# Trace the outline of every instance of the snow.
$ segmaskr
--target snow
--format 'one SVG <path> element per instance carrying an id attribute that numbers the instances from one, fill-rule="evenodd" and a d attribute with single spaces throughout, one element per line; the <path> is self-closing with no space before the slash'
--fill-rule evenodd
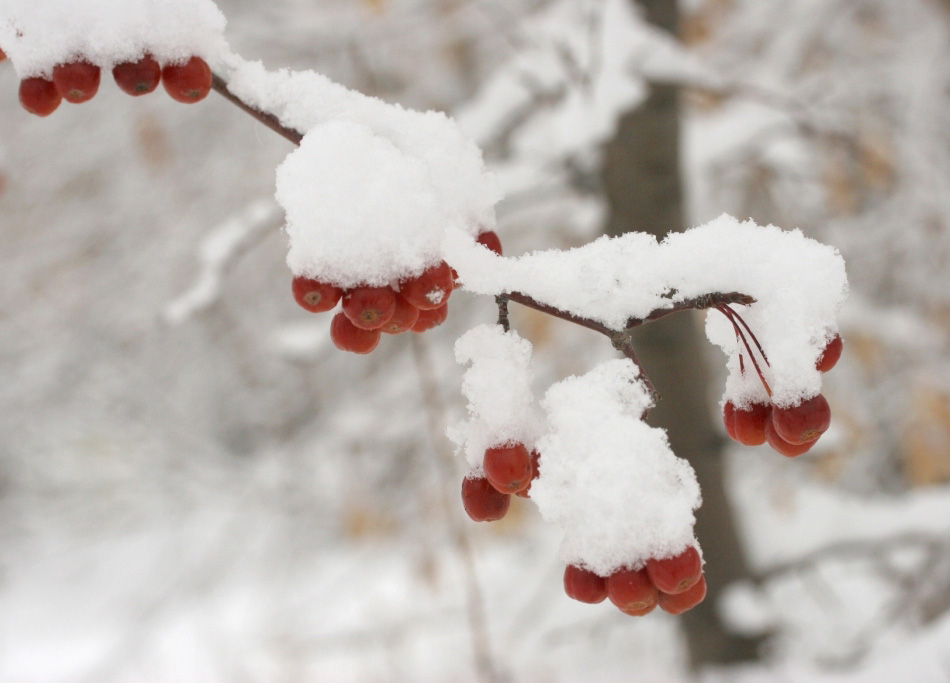
<path id="1" fill-rule="evenodd" d="M 81 58 L 109 71 L 116 64 L 140 59 L 146 53 L 150 53 L 161 63 L 182 63 L 195 54 L 212 64 L 225 48 L 224 36 L 225 17 L 212 0 L 84 0 L 80 2 L 55 2 L 32 0 L 0 0 L 0 45 L 13 63 L 20 79 L 36 76 L 50 77 L 54 66 Z"/>

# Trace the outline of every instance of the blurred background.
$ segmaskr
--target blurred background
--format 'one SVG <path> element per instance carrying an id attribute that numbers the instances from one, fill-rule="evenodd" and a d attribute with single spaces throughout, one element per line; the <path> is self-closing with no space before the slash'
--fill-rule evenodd
<path id="1" fill-rule="evenodd" d="M 451 345 L 464 330 L 495 318 L 493 302 L 455 293 L 448 322 L 423 336 L 388 338 L 369 358 L 342 354 L 328 342 L 329 317 L 310 316 L 292 302 L 280 212 L 273 201 L 274 170 L 291 145 L 213 94 L 198 106 L 182 106 L 161 95 L 129 99 L 107 81 L 94 101 L 38 120 L 19 109 L 14 69 L 0 63 L 0 665 L 2 681 L 894 681 L 950 681 L 950 2 L 943 0 L 353 0 L 219 0 L 233 49 L 272 68 L 316 69 L 349 87 L 415 108 L 447 110 L 479 144 L 508 194 L 497 210 L 505 254 L 580 245 L 605 232 L 682 230 L 725 213 L 804 232 L 841 249 L 853 287 L 841 320 L 846 352 L 823 386 L 834 415 L 832 428 L 812 452 L 794 460 L 727 442 L 719 415 L 724 359 L 704 338 L 702 314 L 681 314 L 643 331 L 637 347 L 663 398 L 651 419 L 669 427 L 674 450 L 694 463 L 705 493 L 696 529 L 706 557 L 710 597 L 687 616 L 630 619 L 608 605 L 580 605 L 562 595 L 557 533 L 521 498 L 503 522 L 479 526 L 466 519 L 457 495 L 463 470 L 442 431 L 464 410 Z M 539 391 L 616 353 L 597 335 L 512 307 L 513 325 L 535 344 Z"/>

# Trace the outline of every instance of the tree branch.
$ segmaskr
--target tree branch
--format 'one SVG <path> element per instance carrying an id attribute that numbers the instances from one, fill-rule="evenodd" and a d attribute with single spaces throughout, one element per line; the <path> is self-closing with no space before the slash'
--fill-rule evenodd
<path id="1" fill-rule="evenodd" d="M 212 89 L 221 95 L 227 100 L 269 128 L 296 145 L 299 145 L 303 135 L 296 130 L 283 126 L 274 114 L 267 112 L 263 112 L 249 105 L 228 90 L 228 83 L 217 74 L 212 74 Z"/>

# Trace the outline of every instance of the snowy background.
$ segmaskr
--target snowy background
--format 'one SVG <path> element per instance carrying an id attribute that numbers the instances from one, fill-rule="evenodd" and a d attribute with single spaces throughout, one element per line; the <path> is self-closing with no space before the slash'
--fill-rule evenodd
<path id="1" fill-rule="evenodd" d="M 261 680 L 353 681 L 586 680 L 689 680 L 681 621 L 658 613 L 641 620 L 568 600 L 561 590 L 560 534 L 519 498 L 504 521 L 488 526 L 466 521 L 457 494 L 464 467 L 443 432 L 465 409 L 452 344 L 463 331 L 495 318 L 490 298 L 455 295 L 448 322 L 414 341 L 399 336 L 366 358 L 340 353 L 328 341 L 329 320 L 302 313 L 291 298 L 282 215 L 274 200 L 275 169 L 292 146 L 213 94 L 197 106 L 182 106 L 160 94 L 134 99 L 121 95 L 106 76 L 94 101 L 38 120 L 19 109 L 13 67 L 0 63 L 0 675 L 2 681 Z M 313 68 L 349 87 L 415 108 L 447 110 L 482 147 L 507 196 L 496 208 L 505 253 L 581 245 L 601 234 L 606 211 L 595 169 L 620 113 L 641 103 L 652 82 L 682 83 L 683 170 L 692 226 L 726 213 L 805 232 L 842 250 L 853 287 L 840 322 L 846 353 L 822 389 L 832 405 L 834 424 L 815 451 L 790 462 L 764 447 L 729 451 L 726 483 L 752 570 L 718 606 L 736 633 L 765 634 L 758 660 L 699 673 L 710 680 L 950 681 L 950 41 L 950 4 L 935 0 L 691 0 L 681 3 L 682 47 L 639 21 L 624 2 L 376 0 L 322 2 L 219 0 L 232 50 L 272 67 Z M 514 326 L 535 345 L 538 388 L 616 356 L 604 339 L 512 307 Z M 725 376 L 723 354 L 709 346 L 709 413 L 716 419 Z"/>

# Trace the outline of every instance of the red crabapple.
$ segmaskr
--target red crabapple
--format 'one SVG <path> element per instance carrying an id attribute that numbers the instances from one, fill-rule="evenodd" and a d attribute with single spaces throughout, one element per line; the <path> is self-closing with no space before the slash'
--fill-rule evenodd
<path id="1" fill-rule="evenodd" d="M 147 54 L 137 61 L 118 64 L 113 68 L 112 73 L 117 86 L 124 92 L 133 96 L 139 96 L 153 92 L 161 81 L 162 69 L 158 62 L 151 55 Z"/>
<path id="2" fill-rule="evenodd" d="M 837 363 L 841 355 L 843 348 L 843 342 L 840 335 L 836 335 L 825 347 L 816 363 L 816 369 L 823 373 L 830 371 Z"/>
<path id="3" fill-rule="evenodd" d="M 342 290 L 332 284 L 301 276 L 293 277 L 292 286 L 293 297 L 299 305 L 310 312 L 318 313 L 333 310 L 342 295 Z"/>
<path id="4" fill-rule="evenodd" d="M 646 572 L 653 584 L 659 591 L 669 594 L 678 594 L 687 590 L 697 582 L 702 575 L 702 561 L 698 551 L 694 546 L 689 546 L 685 551 L 673 557 L 658 559 L 649 559 L 646 564 Z"/>
<path id="5" fill-rule="evenodd" d="M 76 104 L 85 102 L 93 98 L 97 92 L 100 82 L 101 72 L 99 67 L 88 62 L 78 61 L 55 66 L 53 70 L 52 79 L 57 91 L 66 101 Z"/>
<path id="6" fill-rule="evenodd" d="M 393 315 L 388 322 L 383 325 L 381 331 L 388 334 L 399 334 L 411 329 L 416 323 L 419 317 L 420 311 L 410 304 L 406 302 L 404 298 L 397 294 L 396 297 L 396 307 Z"/>
<path id="7" fill-rule="evenodd" d="M 607 590 L 606 579 L 590 571 L 574 565 L 566 565 L 563 577 L 564 592 L 571 598 L 589 604 L 598 604 L 607 598 Z"/>
<path id="8" fill-rule="evenodd" d="M 816 441 L 806 442 L 802 444 L 793 444 L 786 441 L 775 432 L 773 423 L 770 419 L 766 426 L 766 439 L 770 447 L 779 453 L 787 457 L 796 457 L 809 451 Z"/>
<path id="9" fill-rule="evenodd" d="M 535 450 L 531 452 L 531 459 L 532 475 L 531 480 L 526 488 L 515 493 L 515 495 L 525 498 L 530 498 L 530 491 L 533 481 L 539 477 L 539 461 L 540 455 L 538 451 Z"/>
<path id="10" fill-rule="evenodd" d="M 730 401 L 726 401 L 723 407 L 723 423 L 728 436 L 733 440 L 737 440 L 734 423 L 735 417 L 735 405 Z"/>
<path id="11" fill-rule="evenodd" d="M 426 270 L 418 276 L 408 279 L 400 283 L 400 293 L 407 301 L 420 310 L 429 310 L 438 308 L 447 302 L 453 288 L 454 282 L 452 270 L 444 261 Z"/>
<path id="12" fill-rule="evenodd" d="M 652 611 L 656 606 L 658 597 L 656 588 L 650 580 L 645 569 L 637 570 L 619 570 L 608 577 L 606 581 L 609 599 L 624 613 L 633 616 L 642 616 Z"/>
<path id="13" fill-rule="evenodd" d="M 0 49 L 0 62 L 1 62 L 6 59 L 6 55 L 2 49 Z"/>
<path id="14" fill-rule="evenodd" d="M 513 444 L 486 449 L 483 461 L 483 468 L 487 479 L 498 491 L 508 494 L 520 491 L 528 487 L 531 483 L 532 471 L 531 457 L 523 444 Z"/>
<path id="15" fill-rule="evenodd" d="M 788 443 L 801 444 L 814 441 L 829 428 L 831 416 L 829 404 L 821 393 L 795 406 L 784 408 L 775 407 L 772 411 L 771 420 L 775 433 Z"/>
<path id="16" fill-rule="evenodd" d="M 420 333 L 442 324 L 447 319 L 447 303 L 437 308 L 429 310 L 420 310 L 418 319 L 415 324 L 411 328 L 413 332 Z"/>
<path id="17" fill-rule="evenodd" d="M 362 354 L 369 354 L 378 344 L 382 334 L 377 330 L 366 330 L 355 327 L 341 311 L 335 315 L 331 321 L 330 332 L 331 339 L 336 347 L 341 350 Z"/>
<path id="18" fill-rule="evenodd" d="M 355 326 L 365 330 L 375 330 L 384 326 L 394 315 L 397 304 L 397 294 L 388 287 L 367 287 L 358 287 L 345 293 L 342 299 L 342 311 Z"/>
<path id="19" fill-rule="evenodd" d="M 43 117 L 47 116 L 57 109 L 61 102 L 62 98 L 52 81 L 41 78 L 35 77 L 22 80 L 19 87 L 19 100 L 23 108 L 30 113 Z"/>
<path id="20" fill-rule="evenodd" d="M 476 242 L 484 246 L 496 254 L 500 256 L 502 255 L 502 247 L 499 236 L 493 231 L 485 231 L 478 235 Z"/>
<path id="21" fill-rule="evenodd" d="M 661 592 L 658 595 L 658 601 L 660 608 L 669 613 L 675 615 L 680 614 L 691 609 L 703 601 L 707 591 L 706 579 L 701 574 L 699 579 L 695 584 L 685 591 L 680 593 L 671 595 Z"/>
<path id="22" fill-rule="evenodd" d="M 174 100 L 184 103 L 193 103 L 204 99 L 210 91 L 212 83 L 212 73 L 207 63 L 201 57 L 193 56 L 185 64 L 169 64 L 164 66 L 162 70 L 162 82 L 167 92 Z"/>
<path id="23" fill-rule="evenodd" d="M 502 519 L 507 512 L 510 504 L 510 495 L 498 492 L 484 477 L 465 477 L 462 482 L 461 495 L 464 509 L 470 518 L 476 522 L 487 521 L 496 521 Z"/>
<path id="24" fill-rule="evenodd" d="M 754 446 L 765 443 L 765 426 L 768 421 L 771 410 L 771 406 L 767 404 L 753 404 L 747 409 L 735 409 L 734 414 L 733 426 L 736 440 L 743 445 Z"/>

